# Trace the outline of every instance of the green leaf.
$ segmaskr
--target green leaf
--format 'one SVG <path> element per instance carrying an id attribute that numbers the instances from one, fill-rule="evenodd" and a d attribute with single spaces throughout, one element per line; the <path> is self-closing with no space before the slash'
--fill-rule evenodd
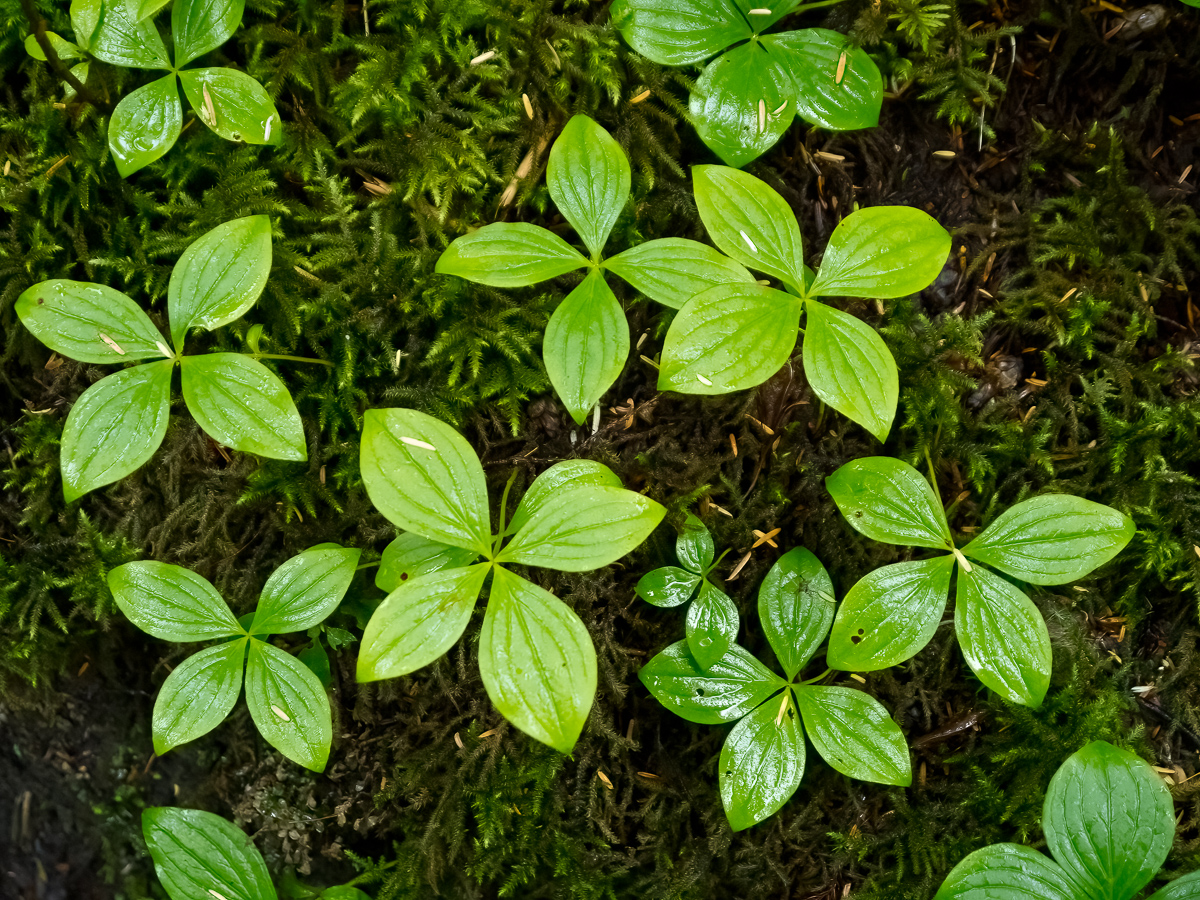
<path id="1" fill-rule="evenodd" d="M 874 671 L 892 666 L 911 658 L 928 644 L 937 629 L 946 606 L 954 558 L 948 554 L 927 560 L 903 562 L 875 569 L 855 584 L 846 595 L 838 611 L 830 635 L 826 661 L 833 668 L 846 671 Z"/>
<path id="2" fill-rule="evenodd" d="M 457 276 L 476 283 L 505 288 L 527 286 L 559 276 L 587 265 L 586 258 L 561 238 L 542 227 L 525 223 L 493 223 L 454 240 L 438 259 L 435 268 L 436 273 Z"/>
<path id="3" fill-rule="evenodd" d="M 181 67 L 222 44 L 236 31 L 242 20 L 246 0 L 175 0 L 172 12 L 172 31 L 175 47 L 176 67 Z M 151 0 L 162 6 L 160 0 Z"/>
<path id="4" fill-rule="evenodd" d="M 593 267 L 581 283 L 559 305 L 551 316 L 546 328 L 542 352 L 548 375 L 559 396 L 577 424 L 582 424 L 591 410 L 620 374 L 629 353 L 629 327 L 623 310 L 605 281 L 602 270 Z"/>
<path id="5" fill-rule="evenodd" d="M 825 568 L 815 555 L 803 548 L 794 548 L 782 556 L 771 568 L 761 583 L 758 595 L 758 608 L 762 628 L 789 681 L 793 680 L 809 661 L 829 632 L 836 609 L 833 584 Z"/>
<path id="6" fill-rule="evenodd" d="M 883 86 L 881 73 L 869 54 L 862 48 L 852 46 L 845 35 L 824 29 L 812 28 L 764 36 L 761 40 L 769 52 L 781 58 L 780 65 L 792 76 L 797 114 L 804 120 L 832 131 L 845 131 L 875 127 L 878 123 L 883 95 Z"/>
<path id="7" fill-rule="evenodd" d="M 753 32 L 732 0 L 680 0 L 667 4 L 659 0 L 616 0 L 611 9 L 612 22 L 637 53 L 663 65 L 679 66 L 700 62 L 739 41 L 750 38 Z"/>
<path id="8" fill-rule="evenodd" d="M 227 900 L 276 900 L 277 896 L 264 860 L 247 835 L 231 823 L 214 814 L 198 810 L 157 807 L 142 812 L 142 830 L 158 877 L 171 900 L 214 900 L 214 891 Z"/>
<path id="9" fill-rule="evenodd" d="M 624 556 L 642 543 L 664 517 L 665 509 L 654 500 L 623 488 L 593 485 L 579 485 L 558 492 L 539 507 L 497 557 L 497 562 L 515 563 L 576 572 L 589 571 L 608 565 Z"/>
<path id="10" fill-rule="evenodd" d="M 298 652 L 296 658 L 313 673 L 326 691 L 332 687 L 333 681 L 331 665 L 329 655 L 319 639 L 314 639 L 313 643 Z"/>
<path id="11" fill-rule="evenodd" d="M 729 597 L 706 580 L 701 583 L 699 595 L 688 609 L 685 622 L 688 647 L 697 665 L 706 671 L 728 654 L 736 639 L 739 623 L 738 610 Z"/>
<path id="12" fill-rule="evenodd" d="M 1008 843 L 989 845 L 972 853 L 955 866 L 937 893 L 935 900 L 1087 900 L 1071 882 L 1061 868 L 1042 854 L 1027 847 Z"/>
<path id="13" fill-rule="evenodd" d="M 1137 894 L 1158 871 L 1171 848 L 1175 831 L 1175 815 L 1170 791 L 1149 764 L 1133 754 L 1102 741 L 1091 742 L 1067 759 L 1050 780 L 1044 803 L 1043 826 L 1050 852 L 1071 877 L 1084 888 L 1088 897 L 1129 898 Z"/>
<path id="14" fill-rule="evenodd" d="M 425 574 L 406 582 L 389 594 L 375 611 L 365 629 L 357 665 L 357 678 L 360 683 L 407 674 L 431 663 L 447 652 L 461 636 L 469 621 L 490 566 L 485 563 Z"/>
<path id="15" fill-rule="evenodd" d="M 845 312 L 810 299 L 805 306 L 807 315 L 803 349 L 805 373 L 814 392 L 820 399 L 869 431 L 882 442 L 886 440 L 895 416 L 899 393 L 899 380 L 895 360 L 878 333 L 864 322 Z"/>
<path id="16" fill-rule="evenodd" d="M 186 96 L 199 117 L 211 130 L 228 140 L 261 145 L 278 145 L 282 140 L 282 122 L 271 98 L 259 82 L 243 72 L 230 68 L 202 68 L 180 71 L 179 76 Z"/>
<path id="17" fill-rule="evenodd" d="M 575 613 L 553 594 L 501 568 L 496 567 L 479 642 L 479 666 L 486 691 L 499 712 L 513 725 L 535 739 L 567 754 L 572 750 L 582 730 L 595 695 L 597 679 L 596 653 L 588 631 Z"/>
<path id="18" fill-rule="evenodd" d="M 757 284 L 716 287 L 695 297 L 674 317 L 664 343 L 657 388 L 692 394 L 722 394 L 758 385 L 774 375 L 788 359 L 796 343 L 801 305 L 797 297 Z"/>
<path id="19" fill-rule="evenodd" d="M 604 261 L 603 267 L 613 272 L 649 298 L 674 309 L 679 309 L 691 298 L 711 288 L 723 285 L 754 282 L 754 276 L 741 265 L 705 244 L 681 238 L 663 238 L 642 243 Z"/>
<path id="20" fill-rule="evenodd" d="M 598 258 L 621 211 L 629 197 L 631 178 L 629 162 L 620 146 L 607 131 L 586 115 L 574 115 L 551 147 L 546 170 L 547 188 L 558 209 L 573 227 L 594 258 Z"/>
<path id="21" fill-rule="evenodd" d="M 393 524 L 424 537 L 491 557 L 491 529 L 485 474 L 474 450 L 456 430 L 436 419 L 413 409 L 374 409 L 365 412 L 360 457 L 362 477 L 372 503 Z"/>
<path id="22" fill-rule="evenodd" d="M 73 29 L 77 43 L 85 49 L 89 49 L 102 15 L 103 0 L 72 0 L 70 7 L 70 16 Z"/>
<path id="23" fill-rule="evenodd" d="M 168 307 L 172 339 L 177 349 L 181 349 L 188 329 L 198 327 L 211 330 L 240 318 L 253 306 L 267 283 L 272 263 L 271 219 L 264 215 L 255 215 L 226 222 L 205 233 L 186 248 L 172 271 L 168 288 Z"/>
<path id="24" fill-rule="evenodd" d="M 312 548 L 288 559 L 271 574 L 262 591 L 249 632 L 254 635 L 289 633 L 307 630 L 323 621 L 337 608 L 354 578 L 361 550 L 340 547 Z"/>
<path id="25" fill-rule="evenodd" d="M 225 719 L 233 708 L 241 691 L 246 642 L 244 638 L 218 644 L 200 651 L 187 658 L 168 675 L 155 701 L 152 718 L 154 752 L 160 757 L 177 746 L 194 740 L 211 731 Z"/>
<path id="26" fill-rule="evenodd" d="M 134 0 L 136 7 L 136 18 L 140 21 L 151 17 L 164 7 L 171 0 Z M 181 61 L 178 65 L 183 65 Z"/>
<path id="27" fill-rule="evenodd" d="M 17 298 L 15 309 L 22 322 L 38 340 L 54 351 L 81 362 L 107 364 L 164 357 L 170 355 L 161 335 L 144 312 L 125 294 L 101 284 L 57 279 L 34 284 Z"/>
<path id="28" fill-rule="evenodd" d="M 869 538 L 887 543 L 949 550 L 954 546 L 941 502 L 927 481 L 912 466 L 890 457 L 871 457 L 847 462 L 826 479 L 826 486 L 842 514 L 855 529 Z"/>
<path id="29" fill-rule="evenodd" d="M 452 568 L 460 568 L 472 564 L 479 557 L 478 553 L 427 539 L 410 532 L 404 532 L 385 547 L 375 579 L 375 585 L 389 594 L 406 582 L 420 576 Z"/>
<path id="30" fill-rule="evenodd" d="M 643 575 L 635 587 L 636 594 L 647 602 L 659 607 L 666 608 L 678 606 L 690 600 L 701 580 L 701 576 L 677 567 L 669 566 L 656 569 Z"/>
<path id="31" fill-rule="evenodd" d="M 804 773 L 806 754 L 804 734 L 797 716 L 789 701 L 790 692 L 785 692 L 786 709 L 781 716 L 776 703 L 766 702 L 743 718 L 729 733 L 722 747 L 719 762 L 719 781 L 722 803 L 732 830 L 736 832 L 751 827 L 777 812 L 795 794 Z"/>
<path id="32" fill-rule="evenodd" d="M 796 701 L 802 715 L 804 728 L 817 751 L 837 771 L 849 777 L 868 782 L 909 787 L 912 781 L 911 762 L 907 745 L 899 727 L 879 702 L 859 690 L 844 687 L 811 685 L 794 688 Z"/>
<path id="33" fill-rule="evenodd" d="M 163 156 L 176 142 L 182 127 L 182 110 L 175 75 L 171 73 L 139 88 L 122 99 L 113 112 L 109 122 L 108 135 L 109 148 L 120 175 L 126 177 Z"/>
<path id="34" fill-rule="evenodd" d="M 1163 887 L 1152 895 L 1148 900 L 1200 900 L 1200 870 L 1183 876 Z M 1200 5 L 1200 0 L 1196 0 L 1192 5 Z M 1183 0 L 1184 3 L 1190 0 Z"/>
<path id="35" fill-rule="evenodd" d="M 157 69 L 171 69 L 172 65 L 163 40 L 152 21 L 138 21 L 134 0 L 109 0 L 103 4 L 102 11 L 96 18 L 98 24 L 86 45 L 92 54 L 103 61 L 122 67 Z M 92 19 L 92 11 L 81 12 L 80 21 L 76 20 L 73 4 L 72 15 L 78 35 L 84 34 L 79 25 Z"/>
<path id="36" fill-rule="evenodd" d="M 1023 501 L 1004 512 L 962 550 L 964 554 L 1032 584 L 1045 585 L 1063 584 L 1081 578 L 1110 560 L 1128 544 L 1136 529 L 1130 518 L 1109 507 L 1071 495 L 1049 494 Z"/>
<path id="37" fill-rule="evenodd" d="M 676 540 L 676 554 L 680 562 L 687 568 L 695 572 L 705 572 L 713 562 L 715 551 L 712 535 L 702 521 L 690 512 L 686 517 L 684 526 Z"/>
<path id="38" fill-rule="evenodd" d="M 280 379 L 258 361 L 239 353 L 214 353 L 198 356 L 188 356 L 180 358 L 182 390 L 188 408 L 202 429 L 217 442 L 237 450 L 275 459 L 302 461 L 307 459 L 306 442 L 300 416 L 286 387 Z"/>
<path id="39" fill-rule="evenodd" d="M 123 478 L 143 465 L 158 449 L 168 428 L 172 363 L 166 360 L 133 367 L 103 378 L 85 391 L 71 409 L 63 430 L 60 461 L 64 498 L 69 503 L 90 491 Z"/>
<path id="40" fill-rule="evenodd" d="M 264 739 L 288 758 L 313 771 L 323 772 L 328 759 L 332 737 L 331 712 L 328 697 L 318 678 L 311 670 L 289 654 L 261 640 L 251 639 L 246 671 L 246 697 L 251 716 Z"/>
<path id="41" fill-rule="evenodd" d="M 208 581 L 201 576 L 185 568 L 155 561 L 135 561 L 113 568 L 107 575 L 107 583 L 119 608 L 134 625 L 153 636 L 167 641 L 188 642 L 215 639 L 245 634 L 226 603 Z"/>
<path id="42" fill-rule="evenodd" d="M 577 487 L 586 486 L 623 487 L 620 478 L 605 465 L 588 459 L 572 459 L 556 463 L 538 475 L 525 493 L 516 511 L 506 529 L 506 533 L 510 534 L 521 530 L 531 517 L 552 499 Z"/>
<path id="43" fill-rule="evenodd" d="M 768 274 L 801 292 L 805 283 L 801 236 L 795 215 L 780 195 L 761 180 L 734 168 L 708 165 L 693 167 L 693 182 L 697 210 L 711 238 L 719 249 L 748 268 Z"/>
<path id="44" fill-rule="evenodd" d="M 731 646 L 728 654 L 706 670 L 700 667 L 689 651 L 687 641 L 680 641 L 665 648 L 639 671 L 639 679 L 658 701 L 684 719 L 701 724 L 717 724 L 740 719 L 786 685 L 785 681 L 769 670 L 737 643 Z"/>
<path id="45" fill-rule="evenodd" d="M 90 69 L 90 62 L 82 62 L 71 67 L 69 71 L 80 83 L 86 85 Z M 76 91 L 71 85 L 64 82 L 64 98 L 69 101 L 76 96 Z"/>
<path id="46" fill-rule="evenodd" d="M 63 38 L 54 32 L 46 31 L 45 35 L 60 60 L 83 59 L 84 54 L 80 47 L 74 43 Z M 33 58 L 43 62 L 48 61 L 46 56 L 37 40 L 36 35 L 30 34 L 25 40 L 24 44 L 27 54 Z"/>
<path id="47" fill-rule="evenodd" d="M 885 206 L 861 209 L 844 218 L 830 237 L 810 293 L 815 296 L 848 296 L 886 299 L 907 296 L 928 287 L 942 270 L 949 254 L 951 242 L 948 232 L 925 212 L 905 206 Z"/>
<path id="48" fill-rule="evenodd" d="M 1052 652 L 1047 628 L 1040 612 L 1023 592 L 981 566 L 974 566 L 969 574 L 960 566 L 956 590 L 955 627 L 964 658 L 982 683 L 1014 703 L 1035 708 L 1041 705 L 1049 685 L 1052 663 Z"/>
<path id="49" fill-rule="evenodd" d="M 713 60 L 704 69 L 691 92 L 689 110 L 700 138 L 729 166 L 740 167 L 754 160 L 773 146 L 792 123 L 796 109 L 795 84 L 786 66 L 787 56 L 778 52 L 771 52 L 764 41 L 754 41 L 739 46 Z"/>

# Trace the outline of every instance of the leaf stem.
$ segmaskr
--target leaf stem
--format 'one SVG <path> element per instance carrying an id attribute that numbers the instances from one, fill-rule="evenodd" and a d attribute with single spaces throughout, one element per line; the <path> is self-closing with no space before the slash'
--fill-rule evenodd
<path id="1" fill-rule="evenodd" d="M 356 571 L 361 571 L 368 568 L 375 567 L 380 565 L 382 560 L 381 559 L 373 562 L 362 563 L 356 567 Z"/>
<path id="2" fill-rule="evenodd" d="M 802 4 L 792 10 L 790 14 L 795 14 L 833 5 L 842 2 L 842 0 L 819 0 L 817 2 Z"/>
<path id="3" fill-rule="evenodd" d="M 814 678 L 812 678 L 798 683 L 801 685 L 806 685 L 814 683 L 823 679 L 833 672 L 832 668 L 827 668 L 824 672 Z"/>
<path id="4" fill-rule="evenodd" d="M 732 548 L 726 548 L 707 569 L 702 572 L 702 577 L 705 577 L 717 568 L 726 555 L 730 553 Z"/>
<path id="5" fill-rule="evenodd" d="M 329 361 L 315 358 L 307 358 L 289 355 L 262 353 L 252 353 L 247 355 L 254 359 L 272 359 L 319 364 L 334 368 L 335 364 Z"/>
<path id="6" fill-rule="evenodd" d="M 493 560 L 499 553 L 500 549 L 500 545 L 506 533 L 506 512 L 508 495 L 517 475 L 517 470 L 514 470 L 507 482 L 502 495 L 500 510 L 499 526 L 492 552 Z"/>

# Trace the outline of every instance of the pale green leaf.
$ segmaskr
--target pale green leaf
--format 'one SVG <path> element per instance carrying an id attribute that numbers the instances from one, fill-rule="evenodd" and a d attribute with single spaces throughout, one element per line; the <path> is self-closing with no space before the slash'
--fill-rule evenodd
<path id="1" fill-rule="evenodd" d="M 950 550 L 953 546 L 948 524 L 940 501 L 930 485 L 912 466 L 891 457 L 870 457 L 847 462 L 826 479 L 826 486 L 842 514 L 855 529 L 869 538 L 887 543 Z"/>
<path id="2" fill-rule="evenodd" d="M 464 549 L 428 539 L 410 532 L 404 532 L 387 545 L 383 551 L 375 581 L 375 585 L 389 594 L 406 582 L 420 576 L 448 569 L 468 566 L 478 558 L 478 552 Z"/>
<path id="3" fill-rule="evenodd" d="M 677 567 L 669 566 L 652 570 L 641 577 L 635 587 L 636 594 L 647 602 L 662 608 L 669 608 L 681 605 L 691 599 L 701 580 L 701 576 Z"/>
<path id="4" fill-rule="evenodd" d="M 106 0 L 99 15 L 91 8 L 92 4 L 82 5 L 77 19 L 73 3 L 72 18 L 78 36 L 94 56 L 113 65 L 135 68 L 171 69 L 172 65 L 165 45 L 152 20 L 139 21 L 135 0 Z M 89 40 L 82 37 L 94 16 L 97 23 Z"/>
<path id="5" fill-rule="evenodd" d="M 60 60 L 84 59 L 84 54 L 80 47 L 74 43 L 63 38 L 54 32 L 46 31 L 45 36 Z M 30 34 L 25 40 L 24 44 L 27 54 L 33 58 L 43 62 L 48 60 L 38 41 L 36 35 Z"/>
<path id="6" fill-rule="evenodd" d="M 251 639 L 245 678 L 247 705 L 258 730 L 265 740 L 288 758 L 310 770 L 320 772 L 324 770 L 328 759 L 332 737 L 331 711 L 327 695 L 317 676 L 296 658 L 264 641 Z"/>
<path id="7" fill-rule="evenodd" d="M 546 170 L 547 188 L 558 209 L 571 224 L 594 258 L 598 258 L 619 215 L 629 196 L 631 177 L 629 162 L 619 144 L 595 121 L 584 115 L 574 115 L 551 147 Z"/>
<path id="8" fill-rule="evenodd" d="M 1016 844 L 1002 843 L 988 846 L 973 852 L 955 866 L 937 893 L 935 900 L 1090 900 L 1069 879 L 1062 868 L 1035 850 Z"/>
<path id="9" fill-rule="evenodd" d="M 227 140 L 260 145 L 278 145 L 282 139 L 282 122 L 271 98 L 259 82 L 243 72 L 230 68 L 200 68 L 180 71 L 179 77 L 188 100 L 201 120 L 213 131 Z"/>
<path id="10" fill-rule="evenodd" d="M 175 144 L 182 127 L 182 108 L 179 97 L 176 76 L 172 73 L 139 88 L 122 99 L 113 112 L 109 122 L 108 135 L 109 148 L 120 175 L 126 177 L 163 156 Z"/>
<path id="11" fill-rule="evenodd" d="M 833 584 L 825 568 L 815 555 L 803 548 L 794 548 L 782 556 L 770 569 L 760 585 L 758 596 L 758 608 L 761 626 L 789 681 L 803 669 L 829 633 L 836 609 Z"/>
<path id="12" fill-rule="evenodd" d="M 288 559 L 271 574 L 262 591 L 249 632 L 255 635 L 277 634 L 304 631 L 322 622 L 337 608 L 353 580 L 361 553 L 358 549 L 334 546 L 312 548 Z"/>
<path id="13" fill-rule="evenodd" d="M 712 563 L 715 555 L 715 546 L 711 532 L 698 517 L 689 513 L 676 541 L 676 555 L 683 566 L 694 572 L 706 572 Z"/>
<path id="14" fill-rule="evenodd" d="M 806 758 L 804 734 L 794 707 L 789 703 L 781 716 L 776 702 L 766 702 L 743 718 L 728 734 L 721 750 L 719 762 L 719 784 L 723 807 L 732 830 L 736 832 L 751 827 L 777 812 L 795 793 L 803 776 Z"/>
<path id="15" fill-rule="evenodd" d="M 525 223 L 492 223 L 454 240 L 438 259 L 435 268 L 436 273 L 457 276 L 473 282 L 499 287 L 521 287 L 547 280 L 588 265 L 586 258 L 561 238 L 542 227 Z"/>
<path id="16" fill-rule="evenodd" d="M 15 309 L 24 326 L 46 346 L 68 358 L 90 363 L 108 364 L 170 356 L 162 336 L 144 312 L 125 294 L 101 284 L 56 279 L 35 284 L 17 298 Z"/>
<path id="17" fill-rule="evenodd" d="M 135 561 L 117 567 L 108 572 L 107 583 L 119 608 L 132 623 L 152 636 L 168 641 L 187 642 L 215 639 L 245 634 L 226 603 L 211 584 L 201 576 L 185 568 L 155 561 Z"/>
<path id="18" fill-rule="evenodd" d="M 688 647 L 693 659 L 700 668 L 707 670 L 728 654 L 736 639 L 739 626 L 738 610 L 727 595 L 706 580 L 701 583 L 699 595 L 688 609 L 685 624 Z"/>
<path id="19" fill-rule="evenodd" d="M 741 265 L 707 245 L 681 238 L 664 238 L 640 244 L 604 261 L 603 266 L 620 277 L 649 298 L 674 309 L 679 309 L 691 298 L 711 288 L 727 284 L 750 283 L 754 281 L 753 275 Z"/>
<path id="20" fill-rule="evenodd" d="M 805 730 L 817 751 L 838 772 L 858 780 L 906 787 L 912 783 L 912 771 L 908 748 L 900 728 L 878 701 L 859 690 L 844 687 L 807 685 L 795 688 L 796 701 L 801 713 Z"/>
<path id="21" fill-rule="evenodd" d="M 944 268 L 951 246 L 949 233 L 930 216 L 921 210 L 902 206 L 884 206 L 857 210 L 843 219 L 830 237 L 811 291 L 812 296 L 846 296 L 876 298 L 896 298 L 916 293 L 929 286 Z"/>
<path id="22" fill-rule="evenodd" d="M 175 46 L 176 66 L 181 67 L 225 42 L 236 31 L 242 20 L 246 0 L 175 0 L 172 12 L 172 32 Z M 151 0 L 160 4 L 160 0 Z"/>
<path id="23" fill-rule="evenodd" d="M 616 0 L 611 9 L 612 23 L 639 54 L 663 65 L 678 66 L 701 62 L 737 42 L 752 37 L 753 31 L 732 0 L 674 0 L 668 3 L 661 0 Z"/>
<path id="24" fill-rule="evenodd" d="M 158 877 L 171 900 L 216 900 L 213 891 L 225 900 L 276 900 L 277 896 L 264 860 L 247 835 L 231 823 L 212 813 L 191 809 L 158 807 L 142 810 L 142 831 Z"/>
<path id="25" fill-rule="evenodd" d="M 73 29 L 77 43 L 86 50 L 90 48 L 90 44 L 99 24 L 102 15 L 103 5 L 103 0 L 72 0 L 70 7 L 70 16 Z"/>
<path id="26" fill-rule="evenodd" d="M 715 724 L 734 721 L 744 716 L 786 685 L 785 681 L 769 670 L 737 643 L 731 646 L 728 654 L 707 670 L 700 668 L 688 649 L 688 641 L 680 641 L 665 648 L 639 670 L 639 679 L 658 701 L 686 720 L 702 724 Z"/>
<path id="27" fill-rule="evenodd" d="M 789 72 L 793 82 L 798 116 L 831 131 L 847 131 L 877 126 L 883 98 L 883 83 L 880 71 L 866 50 L 853 46 L 845 35 L 825 29 L 807 28 L 762 37 L 762 42 L 770 53 L 781 58 L 780 66 Z"/>
<path id="28" fill-rule="evenodd" d="M 1200 870 L 1183 876 L 1171 882 L 1153 894 L 1148 900 L 1200 900 Z M 1196 0 L 1192 5 L 1200 5 L 1200 0 Z"/>
<path id="29" fill-rule="evenodd" d="M 168 675 L 155 701 L 152 717 L 153 751 L 160 757 L 175 747 L 199 738 L 219 725 L 232 710 L 241 692 L 246 638 L 217 644 L 200 651 L 187 658 Z"/>
<path id="30" fill-rule="evenodd" d="M 510 534 L 521 530 L 529 519 L 553 498 L 581 486 L 623 487 L 620 478 L 605 465 L 588 459 L 572 459 L 558 462 L 537 476 L 524 495 L 505 532 Z"/>

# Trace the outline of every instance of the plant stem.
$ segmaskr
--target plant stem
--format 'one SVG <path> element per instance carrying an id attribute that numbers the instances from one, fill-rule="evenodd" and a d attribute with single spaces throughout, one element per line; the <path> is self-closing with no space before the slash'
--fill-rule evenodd
<path id="1" fill-rule="evenodd" d="M 313 358 L 306 358 L 289 355 L 262 353 L 246 354 L 255 359 L 272 359 L 319 364 L 332 368 L 336 367 L 333 363 L 325 360 Z"/>
<path id="2" fill-rule="evenodd" d="M 505 523 L 507 499 L 511 488 L 515 480 L 517 473 L 515 469 L 507 482 L 501 498 L 499 525 L 492 554 L 493 559 L 500 552 L 500 545 L 506 533 Z"/>
<path id="3" fill-rule="evenodd" d="M 377 560 L 373 562 L 362 563 L 356 567 L 356 571 L 362 571 L 362 570 L 380 565 L 382 560 Z"/>
<path id="4" fill-rule="evenodd" d="M 804 685 L 811 684 L 821 680 L 828 676 L 833 671 L 831 668 L 827 668 L 824 672 L 814 678 L 800 682 L 799 684 Z"/>
<path id="5" fill-rule="evenodd" d="M 73 88 L 79 101 L 89 103 L 101 110 L 107 110 L 107 104 L 101 102 L 70 70 L 61 60 L 47 36 L 45 21 L 35 8 L 32 0 L 20 0 L 21 8 L 33 31 L 36 42 L 46 57 L 47 62 L 56 75 Z"/>
<path id="6" fill-rule="evenodd" d="M 819 2 L 801 4 L 791 11 L 794 14 L 816 9 L 833 5 L 842 2 L 842 0 L 819 0 Z"/>

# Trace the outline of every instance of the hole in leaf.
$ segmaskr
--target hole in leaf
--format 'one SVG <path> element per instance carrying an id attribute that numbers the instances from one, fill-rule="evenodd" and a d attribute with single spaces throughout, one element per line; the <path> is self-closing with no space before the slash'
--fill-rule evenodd
<path id="1" fill-rule="evenodd" d="M 856 510 L 855 513 L 855 518 L 859 518 L 863 517 L 864 513 L 862 510 Z"/>
<path id="2" fill-rule="evenodd" d="M 400 578 L 403 581 L 408 579 L 409 575 L 407 572 L 403 572 L 405 573 L 401 573 Z"/>
<path id="3" fill-rule="evenodd" d="M 696 691 L 697 696 L 701 697 L 705 696 L 705 692 L 703 688 L 697 688 Z"/>
<path id="4" fill-rule="evenodd" d="M 852 635 L 850 639 L 853 644 L 857 644 L 861 642 L 862 638 L 858 635 Z"/>

